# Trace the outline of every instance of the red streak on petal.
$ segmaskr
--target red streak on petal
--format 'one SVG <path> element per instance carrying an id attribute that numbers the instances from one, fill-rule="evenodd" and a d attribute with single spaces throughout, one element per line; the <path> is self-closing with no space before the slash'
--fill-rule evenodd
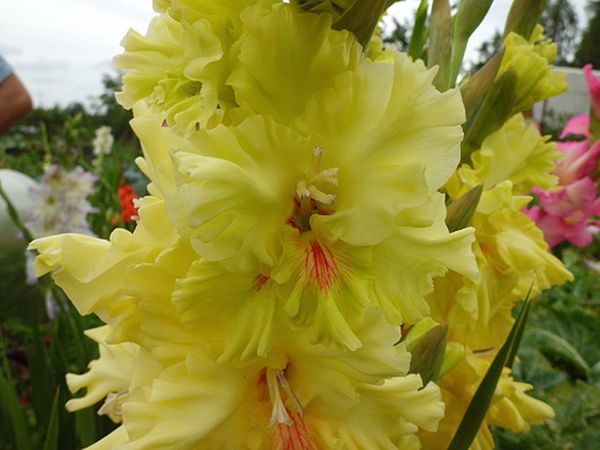
<path id="1" fill-rule="evenodd" d="M 337 266 L 334 255 L 328 247 L 321 245 L 317 240 L 312 240 L 306 250 L 305 265 L 306 274 L 309 280 L 314 281 L 323 291 L 327 291 L 334 283 L 336 279 Z"/>
<path id="2" fill-rule="evenodd" d="M 303 418 L 298 414 L 289 414 L 293 421 L 293 425 L 278 424 L 273 436 L 273 450 L 318 450 L 311 436 L 311 434 Z"/>
<path id="3" fill-rule="evenodd" d="M 265 284 L 270 278 L 269 276 L 261 274 L 258 274 L 255 281 L 255 289 L 256 291 L 260 291 Z"/>
<path id="4" fill-rule="evenodd" d="M 258 397 L 259 401 L 267 401 L 268 399 L 267 384 L 266 371 L 263 369 L 260 373 L 257 382 L 256 387 L 258 391 Z"/>

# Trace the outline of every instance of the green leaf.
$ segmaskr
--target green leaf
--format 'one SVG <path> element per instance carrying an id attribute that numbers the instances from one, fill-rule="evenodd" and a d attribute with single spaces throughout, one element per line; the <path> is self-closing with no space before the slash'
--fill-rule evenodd
<path id="1" fill-rule="evenodd" d="M 82 447 L 86 447 L 94 443 L 98 439 L 98 435 L 96 427 L 96 415 L 93 408 L 87 408 L 75 412 L 76 426 L 78 432 Z"/>
<path id="2" fill-rule="evenodd" d="M 510 32 L 514 32 L 522 36 L 526 39 L 529 39 L 536 25 L 540 19 L 542 13 L 548 0 L 514 0 L 505 24 L 504 37 L 506 37 Z"/>
<path id="3" fill-rule="evenodd" d="M 38 423 L 41 427 L 46 428 L 50 420 L 51 405 L 56 387 L 54 370 L 51 364 L 48 352 L 43 343 L 43 339 L 37 324 L 33 324 L 33 336 L 27 344 L 27 354 L 29 375 L 32 392 L 31 401 Z"/>
<path id="4" fill-rule="evenodd" d="M 408 55 L 414 60 L 422 58 L 424 48 L 427 38 L 428 31 L 427 22 L 429 4 L 429 0 L 421 0 L 415 16 L 415 20 L 410 40 L 408 51 Z"/>
<path id="5" fill-rule="evenodd" d="M 4 369 L 0 369 L 0 410 L 2 410 L 2 416 L 7 418 L 10 423 L 15 445 L 18 450 L 32 450 L 32 445 L 25 415 L 25 411 L 19 402 L 19 398 L 14 384 L 10 380 L 6 373 L 5 375 Z"/>
<path id="6" fill-rule="evenodd" d="M 52 408 L 44 446 L 44 450 L 57 450 L 59 426 L 59 421 L 60 389 L 61 388 L 57 387 L 52 405 Z"/>
<path id="7" fill-rule="evenodd" d="M 447 209 L 446 224 L 450 232 L 453 232 L 468 227 L 479 203 L 483 190 L 483 185 L 478 185 L 450 204 Z"/>
<path id="8" fill-rule="evenodd" d="M 451 60 L 452 54 L 452 20 L 449 0 L 433 0 L 430 22 L 428 59 L 427 61 L 428 67 L 439 66 L 438 73 L 433 83 L 442 92 L 450 87 Z"/>
<path id="9" fill-rule="evenodd" d="M 335 22 L 332 27 L 337 30 L 347 30 L 353 33 L 356 37 L 359 43 L 366 49 L 368 44 L 379 21 L 386 5 L 386 0 L 356 0 Z"/>
<path id="10" fill-rule="evenodd" d="M 568 364 L 577 371 L 579 375 L 582 375 L 588 378 L 591 372 L 591 368 L 573 345 L 563 338 L 547 330 L 535 327 L 530 330 L 538 339 L 538 344 L 542 352 L 551 359 L 556 360 L 560 360 Z"/>
<path id="11" fill-rule="evenodd" d="M 447 450 L 468 450 L 477 434 L 490 406 L 498 381 L 502 373 L 503 369 L 517 350 L 522 333 L 525 325 L 530 302 L 528 293 L 525 303 L 511 330 L 510 334 L 493 361 L 481 382 L 471 401 L 459 426 Z"/>
<path id="12" fill-rule="evenodd" d="M 516 331 L 513 344 L 509 353 L 506 360 L 505 366 L 512 368 L 517 355 L 520 344 L 522 340 L 524 329 L 524 325 L 523 326 Z M 523 305 L 519 315 L 522 319 L 523 324 L 526 323 L 528 318 L 531 307 L 531 301 L 526 301 Z M 532 283 L 525 298 L 529 299 L 533 285 Z"/>

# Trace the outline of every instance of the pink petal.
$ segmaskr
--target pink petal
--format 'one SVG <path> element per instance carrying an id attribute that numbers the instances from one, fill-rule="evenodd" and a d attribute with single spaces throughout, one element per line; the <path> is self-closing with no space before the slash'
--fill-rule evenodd
<path id="1" fill-rule="evenodd" d="M 561 133 L 560 138 L 563 139 L 569 135 L 581 135 L 589 137 L 589 124 L 590 122 L 588 114 L 583 114 L 571 118 L 566 124 L 564 128 Z"/>
<path id="2" fill-rule="evenodd" d="M 587 64 L 583 69 L 583 71 L 588 83 L 588 88 L 590 93 L 591 99 L 592 110 L 595 116 L 600 119 L 600 80 L 595 77 L 593 73 L 593 69 L 591 64 Z"/>

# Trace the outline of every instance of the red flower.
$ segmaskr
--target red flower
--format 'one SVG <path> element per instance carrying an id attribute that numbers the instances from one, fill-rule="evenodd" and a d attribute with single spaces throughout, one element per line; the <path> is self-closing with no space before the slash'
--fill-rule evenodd
<path id="1" fill-rule="evenodd" d="M 119 183 L 118 194 L 121 205 L 122 213 L 121 211 L 122 219 L 124 224 L 128 224 L 137 219 L 137 215 L 138 213 L 136 208 L 134 205 L 134 200 L 139 198 L 134 189 L 133 186 L 126 184 L 124 180 Z"/>

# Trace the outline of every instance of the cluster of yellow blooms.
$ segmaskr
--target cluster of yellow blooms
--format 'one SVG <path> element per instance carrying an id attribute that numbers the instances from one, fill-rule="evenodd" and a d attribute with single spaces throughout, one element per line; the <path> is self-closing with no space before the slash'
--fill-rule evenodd
<path id="1" fill-rule="evenodd" d="M 332 29 L 332 19 L 345 2 L 309 7 L 269 0 L 154 0 L 156 14 L 145 36 L 131 30 L 123 40 L 125 52 L 116 58 L 116 66 L 126 71 L 119 100 L 136 115 L 131 123 L 145 154 L 136 162 L 149 179 L 148 195 L 139 200 L 139 221 L 133 233 L 117 228 L 108 241 L 70 233 L 35 240 L 37 274 L 51 273 L 81 314 L 95 314 L 107 324 L 87 332 L 99 344 L 100 356 L 84 375 L 70 375 L 67 383 L 73 392 L 86 388 L 85 396 L 72 399 L 66 407 L 73 411 L 102 402 L 99 412 L 123 424 L 89 449 L 296 450 L 446 449 L 472 396 L 512 324 L 511 310 L 535 279 L 536 292 L 569 279 L 571 275 L 548 251 L 541 232 L 520 209 L 527 203 L 529 188 L 553 186 L 554 147 L 518 114 L 486 138 L 469 163 L 458 168 L 465 113 L 459 89 L 440 92 L 431 84 L 437 71 L 392 50 L 365 52 L 351 32 Z M 524 393 L 530 386 L 514 381 L 506 368 L 473 449 L 494 448 L 488 426 L 495 425 L 522 431 L 552 415 L 552 409 Z M 500 74 L 507 64 L 524 71 L 518 95 L 522 110 L 555 89 L 547 59 L 551 44 L 509 36 Z M 446 357 L 435 383 L 411 369 L 411 349 L 418 348 L 419 337 L 439 323 L 448 326 Z M 454 200 L 481 183 L 485 189 L 469 227 L 450 232 L 446 224 L 446 194 Z M 520 60 L 542 65 L 529 71 Z"/>

